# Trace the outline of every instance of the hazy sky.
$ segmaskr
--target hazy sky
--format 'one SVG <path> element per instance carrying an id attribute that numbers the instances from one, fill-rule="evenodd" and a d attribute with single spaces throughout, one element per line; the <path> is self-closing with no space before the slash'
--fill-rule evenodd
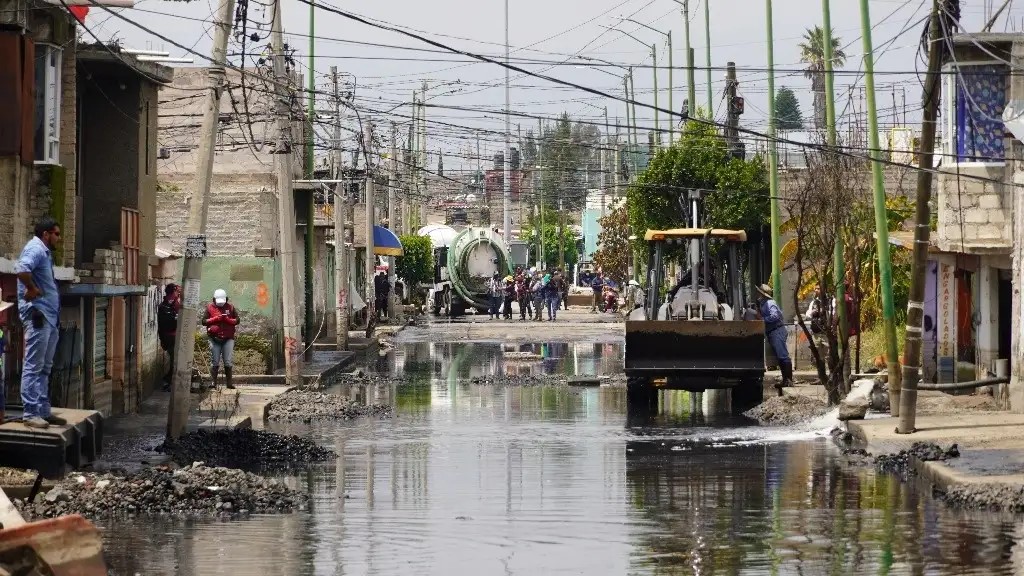
<path id="1" fill-rule="evenodd" d="M 368 113 L 395 109 L 387 120 L 407 121 L 412 92 L 428 80 L 431 103 L 468 108 L 472 111 L 428 109 L 429 150 L 466 155 L 475 154 L 474 133 L 460 126 L 503 132 L 504 72 L 498 65 L 466 62 L 464 56 L 442 53 L 418 40 L 361 24 L 324 10 L 316 11 L 316 83 L 325 89 L 330 65 L 357 78 L 356 103 Z M 658 47 L 658 65 L 668 64 L 665 36 L 621 19 L 629 18 L 673 34 L 674 66 L 685 65 L 683 16 L 675 0 L 516 0 L 510 3 L 510 38 L 512 57 L 557 62 L 588 57 L 625 65 L 651 65 L 650 48 L 605 27 L 614 26 Z M 317 0 L 323 6 L 333 6 L 426 35 L 452 47 L 500 58 L 504 55 L 504 1 L 451 0 L 368 2 Z M 917 76 L 881 73 L 914 71 L 918 40 L 931 0 L 870 0 L 880 111 L 889 121 L 902 118 L 904 94 L 912 123 L 921 96 Z M 765 1 L 761 0 L 710 0 L 712 67 L 734 61 L 739 69 L 740 91 L 749 104 L 742 125 L 763 131 L 767 109 Z M 796 91 L 806 117 L 812 116 L 808 80 L 794 70 L 800 68 L 798 44 L 805 29 L 821 23 L 820 0 L 774 0 L 776 87 L 789 86 Z M 576 116 L 604 120 L 600 108 L 607 106 L 612 121 L 625 115 L 623 103 L 512 72 L 512 110 L 550 118 L 564 111 Z M 170 1 L 142 0 L 123 15 L 205 55 L 210 50 L 209 22 L 219 0 Z M 190 56 L 187 52 L 93 7 L 86 24 L 105 40 L 116 36 L 130 47 L 165 49 L 173 56 Z M 622 96 L 622 69 L 512 62 L 525 68 Z M 848 72 L 863 69 L 859 1 L 832 0 L 833 28 L 846 47 Z M 283 0 L 286 39 L 298 52 L 300 72 L 307 72 L 309 6 L 296 0 Z M 704 0 L 691 0 L 691 37 L 698 67 L 705 61 Z M 963 0 L 965 28 L 979 30 L 993 0 Z M 634 70 L 638 101 L 652 102 L 652 70 L 648 68 Z M 997 31 L 1022 27 L 1024 3 L 1019 3 L 995 26 Z M 840 110 L 844 108 L 851 84 L 864 85 L 859 75 L 837 76 Z M 481 133 L 481 156 L 488 157 L 503 147 L 500 134 Z M 680 109 L 686 90 L 686 70 L 674 71 L 674 109 Z M 255 0 L 249 0 L 249 22 L 270 22 L 270 10 Z M 668 70 L 659 71 L 659 106 L 668 107 Z M 725 73 L 713 70 L 714 104 L 719 107 Z M 696 71 L 698 104 L 706 101 L 705 71 Z M 513 118 L 513 130 L 536 128 L 536 119 Z M 640 126 L 653 126 L 653 111 L 638 109 Z M 407 46 L 413 50 L 369 46 L 352 42 Z M 461 162 L 446 157 L 446 169 L 457 168 Z M 892 117 L 894 89 L 898 114 Z"/>

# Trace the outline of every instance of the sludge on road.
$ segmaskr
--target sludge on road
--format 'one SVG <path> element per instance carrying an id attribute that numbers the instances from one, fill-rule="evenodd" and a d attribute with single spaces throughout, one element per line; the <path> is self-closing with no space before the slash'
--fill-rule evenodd
<path id="1" fill-rule="evenodd" d="M 273 430 L 307 436 L 343 455 L 337 462 L 284 477 L 289 485 L 311 494 L 311 511 L 279 516 L 259 516 L 233 521 L 116 520 L 103 523 L 107 558 L 116 573 L 313 575 L 320 574 L 850 574 L 858 573 L 1013 574 L 1021 558 L 1016 517 L 952 511 L 915 485 L 866 469 L 848 469 L 819 429 L 768 430 L 737 419 L 692 413 L 686 392 L 665 393 L 657 418 L 630 419 L 622 386 L 579 388 L 544 383 L 522 386 L 478 383 L 493 375 L 612 375 L 621 370 L 622 346 L 613 342 L 563 342 L 504 345 L 491 342 L 401 341 L 369 370 L 395 376 L 363 387 L 334 390 L 364 402 L 393 403 L 395 417 L 342 423 L 274 424 Z"/>

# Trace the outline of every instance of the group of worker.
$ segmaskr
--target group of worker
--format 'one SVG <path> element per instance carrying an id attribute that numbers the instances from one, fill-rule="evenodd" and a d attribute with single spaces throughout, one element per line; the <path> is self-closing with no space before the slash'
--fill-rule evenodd
<path id="1" fill-rule="evenodd" d="M 548 321 L 555 321 L 559 310 L 563 308 L 568 309 L 568 297 L 569 283 L 561 269 L 556 269 L 546 272 L 534 268 L 528 269 L 518 266 L 513 274 L 501 278 L 500 273 L 494 273 L 488 284 L 489 305 L 489 319 L 509 319 L 513 317 L 512 302 L 517 303 L 521 320 L 542 321 L 546 310 Z"/>

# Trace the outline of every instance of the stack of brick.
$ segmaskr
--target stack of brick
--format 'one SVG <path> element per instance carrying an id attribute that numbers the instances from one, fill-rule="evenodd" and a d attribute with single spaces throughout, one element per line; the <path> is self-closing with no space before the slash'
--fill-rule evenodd
<path id="1" fill-rule="evenodd" d="M 125 256 L 123 248 L 120 243 L 111 243 L 111 249 L 96 249 L 92 263 L 85 263 L 76 271 L 82 284 L 91 284 L 125 285 Z"/>

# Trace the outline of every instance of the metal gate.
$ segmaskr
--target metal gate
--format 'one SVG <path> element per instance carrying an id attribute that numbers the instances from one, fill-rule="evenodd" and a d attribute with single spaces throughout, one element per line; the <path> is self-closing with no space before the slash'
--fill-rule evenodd
<path id="1" fill-rule="evenodd" d="M 95 311 L 93 355 L 93 381 L 103 380 L 107 378 L 107 315 L 109 304 L 109 298 L 97 298 L 95 301 Z"/>

